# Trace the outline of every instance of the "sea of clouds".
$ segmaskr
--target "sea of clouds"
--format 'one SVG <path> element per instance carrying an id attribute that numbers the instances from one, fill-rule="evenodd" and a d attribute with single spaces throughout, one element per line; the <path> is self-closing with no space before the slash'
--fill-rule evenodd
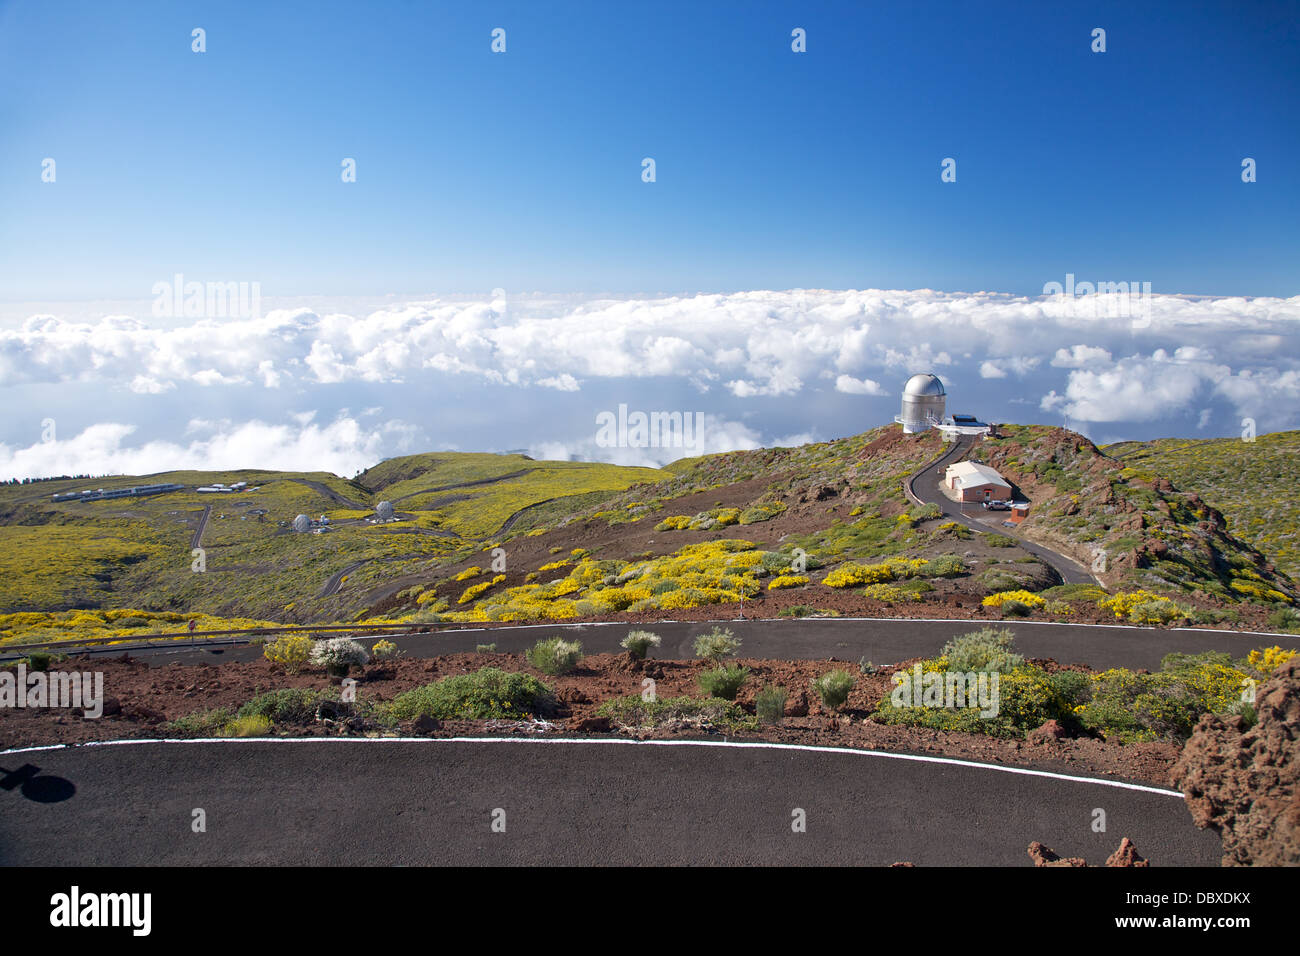
<path id="1" fill-rule="evenodd" d="M 9 414 L 0 430 L 0 477 L 77 473 L 142 474 L 177 468 L 267 467 L 351 474 L 387 456 L 425 450 L 527 450 L 535 456 L 660 464 L 683 455 L 806 441 L 859 432 L 892 419 L 903 380 L 916 371 L 934 371 L 948 384 L 950 411 L 968 411 L 994 421 L 1035 421 L 1074 427 L 1097 440 L 1238 433 L 1248 417 L 1260 432 L 1295 427 L 1300 406 L 1300 299 L 1149 295 L 1136 313 L 1101 296 L 1031 298 L 984 292 L 794 290 L 626 299 L 494 295 L 475 299 L 402 299 L 379 308 L 276 307 L 248 318 L 154 319 L 145 305 L 131 313 L 72 319 L 40 312 L 0 330 L 0 384 Z M 620 404 L 646 411 L 701 411 L 708 417 L 704 443 L 695 449 L 603 447 L 596 442 L 595 416 Z"/>

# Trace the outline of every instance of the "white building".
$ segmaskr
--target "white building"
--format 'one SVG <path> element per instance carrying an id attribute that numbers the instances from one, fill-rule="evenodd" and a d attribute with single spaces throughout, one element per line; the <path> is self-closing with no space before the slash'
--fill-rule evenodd
<path id="1" fill-rule="evenodd" d="M 959 492 L 960 501 L 988 501 L 992 500 L 1009 501 L 1013 495 L 1011 485 L 994 469 L 986 465 L 969 461 L 962 461 L 947 467 L 945 474 L 945 483 L 949 489 Z"/>

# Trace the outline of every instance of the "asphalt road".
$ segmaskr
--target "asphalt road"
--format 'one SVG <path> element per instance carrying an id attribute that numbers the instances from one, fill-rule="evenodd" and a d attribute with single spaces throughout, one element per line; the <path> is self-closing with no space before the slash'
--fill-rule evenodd
<path id="1" fill-rule="evenodd" d="M 939 507 L 945 516 L 957 521 L 979 533 L 988 533 L 991 529 L 985 524 L 967 517 L 959 504 L 948 498 L 939 486 L 943 473 L 947 466 L 963 458 L 975 440 L 969 437 L 962 437 L 952 441 L 952 447 L 941 456 L 908 478 L 907 487 L 916 498 L 924 504 L 933 504 Z M 1000 527 L 997 532 L 1014 538 L 1022 549 L 1053 568 L 1063 583 L 1097 583 L 1089 571 L 1075 560 L 1038 544 L 1028 541 L 1014 530 Z"/>
<path id="2" fill-rule="evenodd" d="M 475 650 L 477 645 L 494 643 L 500 652 L 520 653 L 542 638 L 557 635 L 582 641 L 585 653 L 622 653 L 619 643 L 630 630 L 649 630 L 661 637 L 663 643 L 651 656 L 666 659 L 692 659 L 694 638 L 718 626 L 726 626 L 743 641 L 740 658 L 839 660 L 856 663 L 863 657 L 879 666 L 937 653 L 950 638 L 986 625 L 982 622 L 955 621 L 848 619 L 844 618 L 638 624 L 553 624 L 488 628 L 459 628 L 436 633 L 386 637 L 409 655 L 420 658 Z M 1007 626 L 1015 632 L 1017 650 L 1028 657 L 1045 658 L 1097 668 L 1122 667 L 1158 670 L 1162 657 L 1171 652 L 1224 651 L 1241 658 L 1256 647 L 1277 645 L 1300 650 L 1300 636 L 1191 629 L 1164 629 L 992 621 L 993 626 Z M 253 660 L 262 656 L 262 647 L 251 645 L 191 648 L 179 642 L 127 651 L 152 663 L 218 663 L 231 660 Z M 91 656 L 118 656 L 128 649 L 120 646 L 97 648 Z M 357 637 L 367 645 L 379 638 Z"/>
<path id="3" fill-rule="evenodd" d="M 191 548 L 202 548 L 202 538 L 211 514 L 211 505 L 205 505 L 197 527 L 192 537 Z"/>
<path id="4" fill-rule="evenodd" d="M 1100 864 L 1125 835 L 1159 866 L 1216 865 L 1222 852 L 1217 835 L 1194 828 L 1181 796 L 984 767 L 839 751 L 589 742 L 485 741 L 334 741 L 143 743 L 0 754 L 0 864 L 9 865 L 297 864 L 348 865 L 554 864 L 885 865 L 903 860 L 922 865 L 1029 865 L 1027 845 L 1037 839 L 1059 852 Z M 1106 833 L 1092 832 L 1097 808 L 1106 811 Z M 203 809 L 206 832 L 193 832 L 194 809 Z M 796 808 L 805 813 L 806 833 L 792 830 Z M 492 832 L 494 811 L 504 811 L 505 832 Z"/>

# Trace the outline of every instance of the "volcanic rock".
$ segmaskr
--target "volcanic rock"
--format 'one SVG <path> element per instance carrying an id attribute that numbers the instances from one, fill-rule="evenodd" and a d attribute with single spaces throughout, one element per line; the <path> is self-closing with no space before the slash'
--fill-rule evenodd
<path id="1" fill-rule="evenodd" d="M 1256 693 L 1256 724 L 1248 729 L 1242 717 L 1203 715 L 1171 772 L 1171 782 L 1183 792 L 1196 826 L 1218 831 L 1223 843 L 1222 865 L 1300 865 L 1300 656 L 1279 667 Z"/>

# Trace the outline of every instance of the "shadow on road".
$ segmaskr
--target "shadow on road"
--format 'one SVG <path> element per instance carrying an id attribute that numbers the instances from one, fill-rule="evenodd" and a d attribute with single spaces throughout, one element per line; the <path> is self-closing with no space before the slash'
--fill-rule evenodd
<path id="1" fill-rule="evenodd" d="M 39 803 L 56 803 L 70 799 L 76 792 L 76 786 L 70 781 L 60 777 L 40 775 L 40 768 L 30 764 L 25 764 L 12 772 L 0 766 L 0 789 L 11 791 L 18 789 L 26 799 Z"/>

